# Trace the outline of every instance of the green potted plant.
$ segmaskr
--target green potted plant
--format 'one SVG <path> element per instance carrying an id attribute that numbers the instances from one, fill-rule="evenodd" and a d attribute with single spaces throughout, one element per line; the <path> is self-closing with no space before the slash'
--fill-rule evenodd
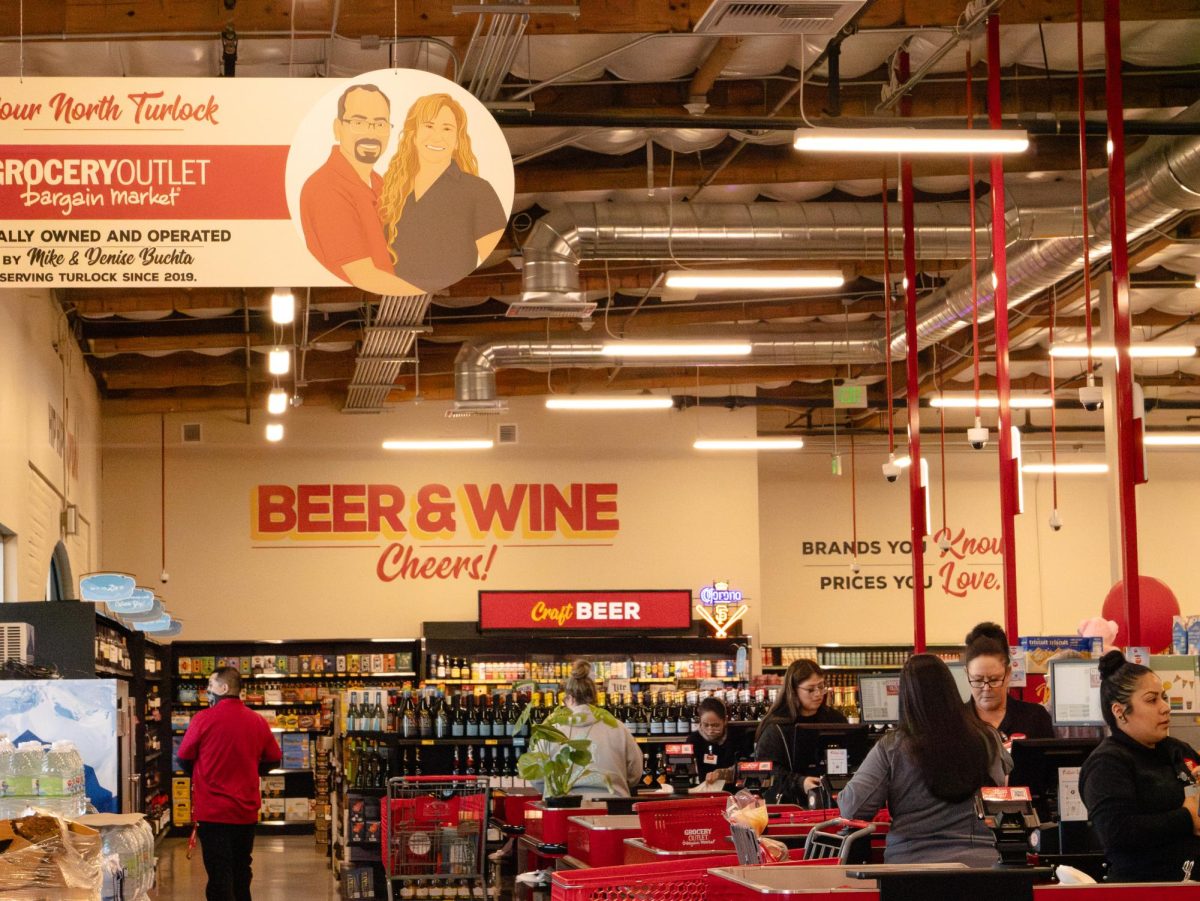
<path id="1" fill-rule="evenodd" d="M 543 802 L 549 807 L 579 807 L 583 797 L 570 791 L 585 778 L 591 776 L 600 776 L 611 790 L 610 776 L 592 769 L 592 742 L 587 738 L 570 738 L 564 730 L 587 725 L 593 720 L 608 727 L 618 728 L 618 722 L 606 709 L 593 705 L 577 709 L 559 705 L 541 723 L 530 723 L 528 750 L 517 760 L 518 772 L 523 780 L 543 782 Z M 529 721 L 533 706 L 527 705 L 515 726 L 516 734 L 520 734 Z"/>

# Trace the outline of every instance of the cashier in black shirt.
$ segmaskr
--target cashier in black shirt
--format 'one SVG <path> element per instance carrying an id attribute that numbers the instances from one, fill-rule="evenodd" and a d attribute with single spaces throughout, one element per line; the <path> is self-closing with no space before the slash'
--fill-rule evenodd
<path id="1" fill-rule="evenodd" d="M 709 697 L 700 701 L 697 707 L 699 729 L 688 734 L 687 743 L 692 745 L 701 781 L 710 785 L 720 779 L 731 786 L 733 779 L 733 768 L 739 757 L 744 755 L 744 749 L 728 729 L 728 716 L 725 704 L 719 698 Z"/>
<path id="2" fill-rule="evenodd" d="M 770 760 L 773 764 L 772 802 L 787 803 L 805 803 L 807 791 L 819 784 L 819 777 L 806 771 L 806 765 L 792 759 L 794 726 L 798 724 L 847 723 L 845 716 L 825 703 L 828 692 L 824 672 L 814 660 L 799 659 L 792 662 L 785 673 L 779 695 L 758 727 L 755 738 L 755 757 L 759 760 Z"/>
<path id="3" fill-rule="evenodd" d="M 995 623 L 985 622 L 978 625 L 967 634 L 963 660 L 972 697 L 967 704 L 979 719 L 997 729 L 1006 745 L 1014 739 L 1027 738 L 1055 738 L 1055 733 L 1051 717 L 1043 706 L 1011 697 L 1009 693 L 1012 674 L 1012 666 L 1007 637 L 1003 629 Z"/>
<path id="4" fill-rule="evenodd" d="M 1102 715 L 1112 732 L 1085 761 L 1080 772 L 1080 792 L 1108 861 L 1110 882 L 1173 882 L 1200 874 L 1191 871 L 1200 856 L 1200 825 L 1194 775 L 1200 762 L 1200 756 L 1190 745 L 1168 736 L 1170 709 L 1160 678 L 1145 666 L 1127 662 L 1120 651 L 1109 651 L 1100 661 Z"/>

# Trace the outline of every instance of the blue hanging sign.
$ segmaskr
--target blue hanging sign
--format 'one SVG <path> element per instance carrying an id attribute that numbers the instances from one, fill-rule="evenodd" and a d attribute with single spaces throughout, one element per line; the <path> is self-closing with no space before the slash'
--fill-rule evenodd
<path id="1" fill-rule="evenodd" d="M 131 596 L 136 587 L 136 580 L 131 574 L 117 572 L 97 572 L 85 574 L 80 578 L 79 595 L 82 600 L 105 603 L 127 599 Z"/>

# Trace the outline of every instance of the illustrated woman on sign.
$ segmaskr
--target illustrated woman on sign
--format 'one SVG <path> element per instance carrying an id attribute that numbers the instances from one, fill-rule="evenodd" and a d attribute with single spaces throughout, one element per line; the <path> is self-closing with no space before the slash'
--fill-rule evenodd
<path id="1" fill-rule="evenodd" d="M 440 93 L 417 98 L 406 114 L 398 146 L 384 177 L 380 208 L 386 239 L 396 276 L 432 294 L 470 274 L 495 247 L 507 223 L 503 206 L 490 183 L 478 175 L 479 165 L 471 147 L 466 111 L 450 94 Z"/>

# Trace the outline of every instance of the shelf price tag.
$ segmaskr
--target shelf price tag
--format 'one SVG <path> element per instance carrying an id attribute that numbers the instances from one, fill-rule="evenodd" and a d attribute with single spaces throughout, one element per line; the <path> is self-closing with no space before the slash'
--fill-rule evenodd
<path id="1" fill-rule="evenodd" d="M 493 738 L 491 739 L 484 739 L 484 746 L 494 746 L 498 745 L 498 740 Z"/>
<path id="2" fill-rule="evenodd" d="M 420 746 L 432 746 L 436 743 L 431 739 L 420 739 Z"/>

